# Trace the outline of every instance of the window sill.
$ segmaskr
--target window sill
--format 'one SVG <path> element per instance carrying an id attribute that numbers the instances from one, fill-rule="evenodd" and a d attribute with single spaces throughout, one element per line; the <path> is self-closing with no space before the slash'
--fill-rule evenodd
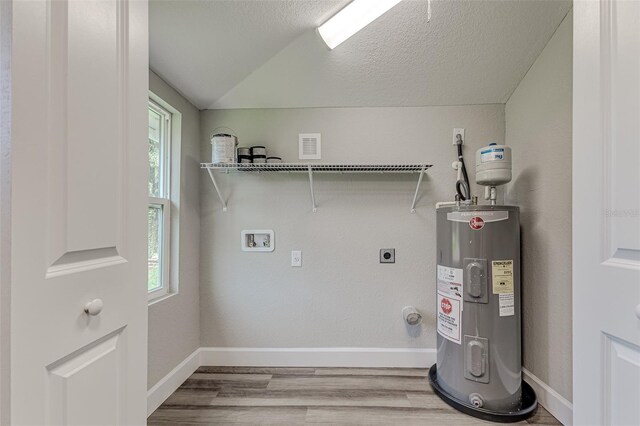
<path id="1" fill-rule="evenodd" d="M 164 294 L 149 300 L 148 302 L 148 306 L 151 306 L 155 304 L 166 300 L 178 294 L 177 292 L 171 292 Z"/>

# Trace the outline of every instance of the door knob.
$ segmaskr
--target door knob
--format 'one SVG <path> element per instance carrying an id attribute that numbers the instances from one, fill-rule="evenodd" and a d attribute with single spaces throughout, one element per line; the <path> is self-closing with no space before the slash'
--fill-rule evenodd
<path id="1" fill-rule="evenodd" d="M 89 315 L 94 316 L 100 314 L 103 308 L 103 301 L 100 299 L 94 299 L 86 304 L 84 308 L 84 312 Z"/>
<path id="2" fill-rule="evenodd" d="M 635 314 L 638 319 L 640 319 L 640 304 L 638 304 L 635 308 Z"/>

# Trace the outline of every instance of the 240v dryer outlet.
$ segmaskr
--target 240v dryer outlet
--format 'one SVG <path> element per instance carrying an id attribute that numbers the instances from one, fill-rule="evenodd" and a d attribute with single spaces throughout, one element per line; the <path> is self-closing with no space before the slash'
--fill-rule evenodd
<path id="1" fill-rule="evenodd" d="M 391 248 L 392 249 L 380 249 L 380 263 L 395 263 L 395 249 Z"/>

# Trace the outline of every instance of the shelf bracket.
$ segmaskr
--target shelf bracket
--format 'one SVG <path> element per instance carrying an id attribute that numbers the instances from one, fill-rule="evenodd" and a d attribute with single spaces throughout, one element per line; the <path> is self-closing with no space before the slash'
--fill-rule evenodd
<path id="1" fill-rule="evenodd" d="M 424 173 L 427 167 L 423 165 L 419 173 L 419 177 L 416 188 L 411 208 L 411 213 L 415 213 L 416 211 L 415 206 L 416 204 L 420 186 L 423 179 Z"/>
<path id="2" fill-rule="evenodd" d="M 310 188 L 312 206 L 312 210 L 314 213 L 318 211 L 317 210 L 314 193 L 313 180 L 313 174 L 312 165 L 307 165 L 308 169 Z"/>
<path id="3" fill-rule="evenodd" d="M 222 195 L 220 191 L 212 171 L 210 168 L 206 168 L 213 184 L 219 198 L 219 199 L 223 206 L 223 211 L 226 212 L 227 210 L 227 204 Z"/>

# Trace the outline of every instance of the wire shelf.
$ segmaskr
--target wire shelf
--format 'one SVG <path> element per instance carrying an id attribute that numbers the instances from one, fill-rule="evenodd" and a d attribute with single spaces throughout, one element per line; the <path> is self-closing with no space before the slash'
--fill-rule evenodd
<path id="1" fill-rule="evenodd" d="M 280 172 L 307 173 L 310 171 L 314 173 L 421 173 L 432 166 L 428 164 L 316 164 L 294 163 L 281 163 L 259 164 L 248 163 L 238 164 L 224 164 L 202 163 L 200 168 L 228 172 Z"/>
<path id="2" fill-rule="evenodd" d="M 217 194 L 223 207 L 223 211 L 227 211 L 227 203 L 221 192 L 213 172 L 216 171 L 228 173 L 232 172 L 245 173 L 277 172 L 284 173 L 307 173 L 309 178 L 310 193 L 311 197 L 312 211 L 316 213 L 317 209 L 315 198 L 313 174 L 318 173 L 378 173 L 382 174 L 387 173 L 418 173 L 419 176 L 411 207 L 411 212 L 415 214 L 415 207 L 418 196 L 419 188 L 426 170 L 432 166 L 428 164 L 319 164 L 293 163 L 275 163 L 265 164 L 243 163 L 223 164 L 201 163 L 201 168 L 207 170 Z"/>

